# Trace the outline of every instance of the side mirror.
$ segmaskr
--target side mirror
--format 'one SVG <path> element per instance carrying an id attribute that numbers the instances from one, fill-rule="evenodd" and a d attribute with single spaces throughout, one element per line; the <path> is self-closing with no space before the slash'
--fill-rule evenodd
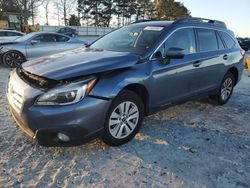
<path id="1" fill-rule="evenodd" d="M 86 48 L 90 47 L 91 44 L 90 44 L 86 42 L 84 44 Z"/>
<path id="2" fill-rule="evenodd" d="M 173 59 L 182 59 L 184 56 L 184 49 L 180 48 L 169 48 L 165 55 L 166 58 Z"/>
<path id="3" fill-rule="evenodd" d="M 184 49 L 180 48 L 169 48 L 165 55 L 165 57 L 163 61 L 164 64 L 168 64 L 169 63 L 171 59 L 181 59 L 183 58 L 185 54 L 184 53 Z"/>
<path id="4" fill-rule="evenodd" d="M 31 40 L 31 45 L 34 45 L 40 43 L 40 41 L 36 40 Z"/>

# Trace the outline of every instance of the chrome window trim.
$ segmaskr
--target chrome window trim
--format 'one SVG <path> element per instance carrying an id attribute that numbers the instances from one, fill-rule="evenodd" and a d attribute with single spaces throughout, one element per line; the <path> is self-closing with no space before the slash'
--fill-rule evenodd
<path id="1" fill-rule="evenodd" d="M 154 59 L 152 58 L 153 56 L 166 41 L 171 36 L 177 31 L 183 29 L 189 28 L 194 29 L 209 29 L 211 30 L 223 32 L 227 34 L 232 38 L 232 36 L 223 30 L 215 28 L 206 27 L 196 26 L 183 26 L 185 27 L 181 27 L 177 28 L 170 33 L 160 44 L 152 54 L 150 55 L 149 59 L 150 61 L 153 60 L 157 59 L 155 57 Z M 202 52 L 194 52 L 196 53 L 192 53 L 190 54 L 200 53 Z M 226 48 L 224 49 L 217 49 L 219 50 L 223 50 L 228 49 Z M 212 52 L 210 51 L 205 51 L 208 52 Z"/>

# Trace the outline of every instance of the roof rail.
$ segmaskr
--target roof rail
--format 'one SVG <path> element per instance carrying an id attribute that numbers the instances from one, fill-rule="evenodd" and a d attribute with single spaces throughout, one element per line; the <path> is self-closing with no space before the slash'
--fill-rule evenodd
<path id="1" fill-rule="evenodd" d="M 173 24 L 182 23 L 204 23 L 211 24 L 215 26 L 224 27 L 222 28 L 227 28 L 226 24 L 225 23 L 221 21 L 208 19 L 204 18 L 194 17 L 183 17 L 185 18 L 181 18 L 175 21 Z"/>
<path id="2" fill-rule="evenodd" d="M 134 22 L 130 23 L 132 24 L 139 23 L 152 21 L 153 20 L 145 19 L 141 19 L 143 20 L 138 20 Z"/>

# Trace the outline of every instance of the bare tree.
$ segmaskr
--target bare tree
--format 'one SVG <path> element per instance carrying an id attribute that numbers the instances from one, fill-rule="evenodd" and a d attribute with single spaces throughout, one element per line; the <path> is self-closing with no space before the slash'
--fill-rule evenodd
<path id="1" fill-rule="evenodd" d="M 45 13 L 46 21 L 46 25 L 49 25 L 49 5 L 51 1 L 52 0 L 44 0 L 43 7 L 44 5 Z"/>
<path id="2" fill-rule="evenodd" d="M 66 25 L 68 25 L 67 19 L 68 20 L 67 16 L 70 15 L 71 11 L 75 8 L 76 8 L 76 0 L 57 0 L 57 2 L 55 2 L 55 6 L 58 12 L 58 16 L 59 18 L 59 14 L 62 13 L 65 26 Z"/>
<path id="3" fill-rule="evenodd" d="M 10 0 L 11 2 L 15 4 L 21 16 L 23 23 L 28 24 L 28 20 L 31 16 L 32 18 L 32 22 L 34 25 L 34 20 L 37 8 L 42 4 L 44 0 Z"/>

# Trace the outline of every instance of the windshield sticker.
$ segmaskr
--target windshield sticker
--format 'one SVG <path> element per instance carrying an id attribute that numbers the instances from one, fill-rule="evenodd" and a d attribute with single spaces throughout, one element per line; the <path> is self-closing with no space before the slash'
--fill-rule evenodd
<path id="1" fill-rule="evenodd" d="M 160 31 L 165 27 L 152 26 L 147 26 L 143 29 L 146 30 L 156 31 Z"/>

